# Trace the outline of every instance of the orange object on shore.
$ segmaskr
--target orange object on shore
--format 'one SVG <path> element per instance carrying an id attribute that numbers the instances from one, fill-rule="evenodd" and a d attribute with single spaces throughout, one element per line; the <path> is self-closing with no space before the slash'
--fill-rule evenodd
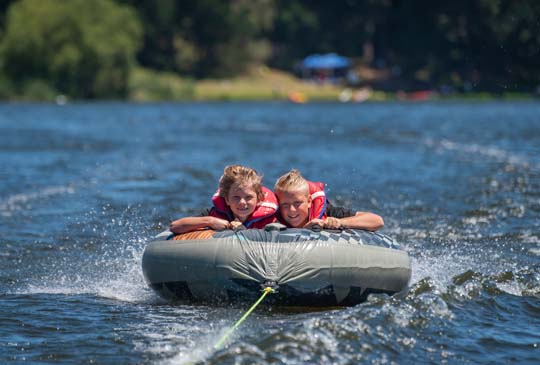
<path id="1" fill-rule="evenodd" d="M 433 91 L 429 90 L 422 90 L 420 91 L 410 92 L 408 95 L 408 99 L 414 101 L 424 101 L 429 100 L 433 98 L 435 94 Z"/>
<path id="2" fill-rule="evenodd" d="M 296 91 L 293 91 L 288 94 L 288 100 L 294 103 L 306 103 L 308 98 L 307 97 L 304 93 Z"/>

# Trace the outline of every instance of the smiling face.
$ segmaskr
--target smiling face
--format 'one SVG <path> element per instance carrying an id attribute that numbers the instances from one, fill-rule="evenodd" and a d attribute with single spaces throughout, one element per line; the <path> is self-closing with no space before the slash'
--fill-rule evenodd
<path id="1" fill-rule="evenodd" d="M 230 208 L 236 218 L 242 222 L 245 222 L 246 220 L 254 211 L 258 202 L 257 193 L 253 187 L 244 184 L 242 185 L 234 183 L 231 187 L 225 199 L 226 203 Z"/>
<path id="2" fill-rule="evenodd" d="M 275 191 L 279 201 L 279 206 L 281 217 L 285 220 L 287 224 L 295 228 L 303 227 L 309 220 L 309 211 L 311 203 L 311 197 L 307 191 L 302 189 L 294 191 Z"/>

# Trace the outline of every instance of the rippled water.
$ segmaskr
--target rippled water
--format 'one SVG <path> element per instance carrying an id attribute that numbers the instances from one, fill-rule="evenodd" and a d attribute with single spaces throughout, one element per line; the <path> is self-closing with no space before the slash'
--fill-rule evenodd
<path id="1" fill-rule="evenodd" d="M 538 363 L 540 352 L 540 103 L 487 103 L 385 103 L 354 105 L 328 104 L 293 105 L 282 103 L 240 104 L 163 104 L 147 105 L 112 103 L 58 105 L 0 104 L 0 362 L 78 363 L 283 364 Z M 372 296 L 366 303 L 350 308 L 311 312 L 290 312 L 273 308 L 259 308 L 235 334 L 229 346 L 215 352 L 211 346 L 248 308 L 172 305 L 159 299 L 143 282 L 140 265 L 145 243 L 175 218 L 206 208 L 225 164 L 242 163 L 263 171 L 267 185 L 294 166 L 310 179 L 327 182 L 331 199 L 338 204 L 379 213 L 387 222 L 382 232 L 395 238 L 409 251 L 414 265 L 410 291 L 398 297 Z"/>

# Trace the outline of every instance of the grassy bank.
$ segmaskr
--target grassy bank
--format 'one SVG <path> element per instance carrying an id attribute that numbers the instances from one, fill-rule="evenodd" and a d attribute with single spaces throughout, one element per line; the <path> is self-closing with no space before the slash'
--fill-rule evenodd
<path id="1" fill-rule="evenodd" d="M 288 100 L 298 102 L 321 101 L 350 101 L 354 102 L 369 101 L 394 101 L 456 100 L 479 101 L 502 100 L 530 100 L 538 97 L 531 94 L 521 93 L 507 93 L 500 95 L 482 92 L 458 93 L 443 95 L 428 90 L 417 92 L 385 92 L 364 88 L 350 89 L 341 85 L 323 84 L 301 80 L 288 73 L 258 65 L 248 70 L 244 75 L 228 79 L 211 79 L 197 80 L 181 77 L 174 73 L 162 72 L 138 67 L 130 74 L 127 99 L 131 101 L 142 102 L 177 101 L 257 101 Z M 31 80 L 21 85 L 13 85 L 0 77 L 0 100 L 23 101 L 50 101 L 64 103 L 70 100 L 69 95 L 61 95 L 43 80 Z"/>
<path id="2" fill-rule="evenodd" d="M 301 94 L 308 100 L 337 100 L 343 88 L 332 85 L 321 85 L 300 80 L 287 73 L 262 67 L 257 67 L 248 71 L 245 75 L 225 80 L 208 79 L 195 81 L 191 79 L 185 79 L 171 73 L 160 73 L 146 69 L 138 68 L 133 72 L 129 87 L 129 99 L 136 101 L 183 100 L 208 101 L 247 101 L 270 100 L 287 100 L 291 94 Z"/>
<path id="3" fill-rule="evenodd" d="M 141 102 L 158 101 L 249 101 L 288 100 L 300 102 L 309 101 L 383 101 L 387 100 L 414 101 L 437 100 L 461 100 L 478 101 L 501 100 L 531 100 L 535 96 L 524 93 L 508 93 L 500 95 L 481 92 L 459 93 L 443 95 L 431 91 L 411 92 L 386 92 L 372 90 L 368 88 L 358 89 L 348 89 L 340 85 L 320 84 L 301 80 L 288 73 L 262 66 L 249 69 L 244 75 L 224 80 L 211 79 L 197 80 L 182 78 L 176 74 L 159 72 L 142 68 L 135 69 L 130 79 L 128 100 Z"/>

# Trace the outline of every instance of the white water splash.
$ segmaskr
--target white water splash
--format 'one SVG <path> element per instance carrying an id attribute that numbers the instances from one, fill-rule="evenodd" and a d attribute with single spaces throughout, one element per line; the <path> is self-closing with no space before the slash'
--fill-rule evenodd
<path id="1" fill-rule="evenodd" d="M 524 288 L 518 282 L 514 281 L 513 282 L 509 282 L 499 283 L 496 284 L 497 288 L 506 293 L 517 296 L 522 296 L 522 295 Z"/>
<path id="2" fill-rule="evenodd" d="M 493 251 L 489 250 L 478 251 L 474 246 L 466 242 L 458 242 L 454 243 L 446 243 L 445 247 L 435 251 L 431 250 L 424 250 L 416 248 L 417 252 L 412 252 L 411 257 L 413 272 L 410 284 L 413 285 L 424 279 L 429 279 L 430 285 L 433 285 L 436 294 L 446 293 L 448 289 L 454 286 L 453 279 L 458 276 L 469 271 L 475 272 L 488 276 L 507 271 L 514 271 L 518 270 L 515 263 L 502 260 L 496 250 L 496 246 L 494 246 Z M 465 293 L 474 289 L 472 288 L 464 288 Z"/>
<path id="3" fill-rule="evenodd" d="M 106 243 L 107 250 L 101 256 L 91 255 L 73 255 L 75 252 L 67 252 L 65 256 L 57 256 L 49 265 L 49 270 L 39 278 L 30 280 L 28 284 L 17 290 L 15 294 L 53 294 L 76 295 L 87 294 L 99 297 L 135 303 L 153 301 L 158 300 L 158 296 L 149 289 L 143 278 L 141 262 L 146 240 L 142 238 L 132 240 L 122 239 L 117 242 Z"/>
<path id="4" fill-rule="evenodd" d="M 60 268 L 59 272 L 49 274 L 39 280 L 39 283 L 30 283 L 24 288 L 17 290 L 16 294 L 52 294 L 75 295 L 88 294 L 103 298 L 135 303 L 142 302 L 154 301 L 158 298 L 147 286 L 143 278 L 141 269 L 140 258 L 126 259 L 118 260 L 112 264 L 109 262 L 103 265 L 99 262 L 95 262 L 95 272 L 88 272 L 74 273 L 71 268 Z"/>

